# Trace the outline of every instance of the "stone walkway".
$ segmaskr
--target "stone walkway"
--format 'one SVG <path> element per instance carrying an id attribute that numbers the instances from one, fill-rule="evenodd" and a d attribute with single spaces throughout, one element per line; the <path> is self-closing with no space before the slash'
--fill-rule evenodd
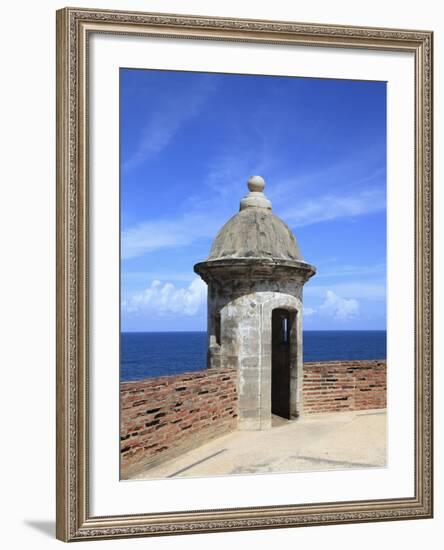
<path id="1" fill-rule="evenodd" d="M 283 472 L 317 471 L 384 467 L 386 463 L 386 410 L 374 410 L 310 415 L 303 419 L 288 421 L 278 417 L 273 417 L 273 428 L 267 431 L 236 431 L 218 438 L 177 458 L 138 474 L 130 479 L 145 479 L 207 476 Z"/>

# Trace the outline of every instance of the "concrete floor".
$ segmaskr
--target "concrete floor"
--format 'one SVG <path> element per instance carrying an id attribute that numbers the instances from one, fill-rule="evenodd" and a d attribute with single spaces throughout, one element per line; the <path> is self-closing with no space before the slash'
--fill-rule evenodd
<path id="1" fill-rule="evenodd" d="M 142 479 L 211 476 L 262 473 L 336 470 L 381 467 L 386 466 L 386 410 L 369 410 L 364 411 L 316 414 L 294 421 L 290 421 L 277 417 L 273 417 L 273 428 L 266 431 L 236 431 L 213 440 L 177 458 L 138 474 L 130 479 Z"/>

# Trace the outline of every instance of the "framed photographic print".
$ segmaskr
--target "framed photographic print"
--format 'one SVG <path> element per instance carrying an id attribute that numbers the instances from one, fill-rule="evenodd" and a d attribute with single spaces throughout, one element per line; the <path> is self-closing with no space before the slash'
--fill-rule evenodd
<path id="1" fill-rule="evenodd" d="M 421 518 L 432 517 L 432 32 L 67 8 L 57 11 L 57 534 L 63 541 Z"/>

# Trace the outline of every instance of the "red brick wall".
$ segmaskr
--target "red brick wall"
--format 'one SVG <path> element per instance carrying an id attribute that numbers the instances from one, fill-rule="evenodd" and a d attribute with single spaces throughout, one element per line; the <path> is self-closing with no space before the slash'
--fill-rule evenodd
<path id="1" fill-rule="evenodd" d="M 373 361 L 347 361 L 313 362 L 304 364 L 303 397 L 303 411 L 307 414 L 314 413 L 353 410 L 378 409 L 386 407 L 386 361 L 378 360 Z"/>
<path id="2" fill-rule="evenodd" d="M 237 420 L 237 394 L 236 390 L 237 378 L 235 369 L 214 369 L 190 373 L 146 379 L 141 381 L 121 383 L 121 477 L 125 478 L 147 465 L 153 465 L 168 458 L 172 458 L 213 438 L 236 428 Z"/>

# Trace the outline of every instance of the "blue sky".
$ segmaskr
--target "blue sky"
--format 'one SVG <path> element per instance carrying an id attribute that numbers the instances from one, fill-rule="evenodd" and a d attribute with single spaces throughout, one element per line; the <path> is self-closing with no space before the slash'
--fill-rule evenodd
<path id="1" fill-rule="evenodd" d="M 305 260 L 317 266 L 317 273 L 304 287 L 304 330 L 386 329 L 386 83 L 376 82 L 120 69 L 121 199 L 121 327 L 123 331 L 206 330 L 206 287 L 193 272 L 193 265 L 207 257 L 213 239 L 219 229 L 239 208 L 239 201 L 247 193 L 246 182 L 250 175 L 259 174 L 266 179 L 266 195 L 273 203 L 273 212 L 284 220 L 294 232 Z"/>

